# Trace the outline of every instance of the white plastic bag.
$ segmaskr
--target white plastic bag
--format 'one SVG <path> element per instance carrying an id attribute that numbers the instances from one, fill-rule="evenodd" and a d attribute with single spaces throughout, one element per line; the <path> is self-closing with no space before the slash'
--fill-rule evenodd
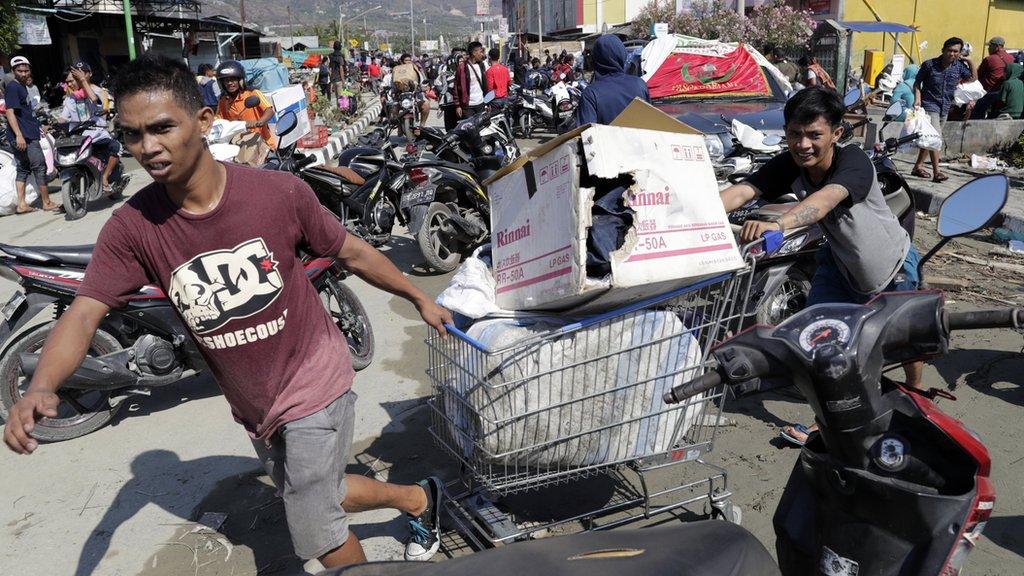
<path id="1" fill-rule="evenodd" d="M 965 105 L 971 102 L 979 99 L 987 93 L 979 80 L 962 84 L 955 89 L 954 96 L 954 100 L 957 105 Z"/>
<path id="2" fill-rule="evenodd" d="M 17 199 L 15 179 L 16 175 L 16 165 L 13 155 L 5 151 L 0 151 L 0 216 L 9 215 L 15 213 L 17 206 Z M 34 178 L 30 178 L 26 188 L 26 202 L 31 205 L 39 198 L 34 182 Z"/>
<path id="3" fill-rule="evenodd" d="M 928 150 L 941 151 L 943 147 L 942 136 L 932 124 L 926 111 L 919 107 L 907 112 L 907 116 L 900 133 L 901 138 L 914 133 L 918 133 L 919 137 L 913 144 L 902 147 L 901 151 L 905 152 L 912 146 Z"/>

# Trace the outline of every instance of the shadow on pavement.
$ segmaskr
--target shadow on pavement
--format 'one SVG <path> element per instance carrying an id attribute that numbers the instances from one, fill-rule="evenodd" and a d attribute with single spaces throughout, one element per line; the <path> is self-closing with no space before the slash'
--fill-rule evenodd
<path id="1" fill-rule="evenodd" d="M 1024 556 L 1024 516 L 994 516 L 989 519 L 983 535 L 997 545 L 1019 556 Z"/>
<path id="2" fill-rule="evenodd" d="M 948 389 L 955 391 L 959 384 L 964 383 L 979 392 L 1002 400 L 1017 406 L 1024 406 L 1024 378 L 1021 373 L 1024 366 L 1024 357 L 1018 352 L 1000 350 L 957 349 L 949 351 L 947 355 L 932 362 L 946 383 Z"/>
<path id="3" fill-rule="evenodd" d="M 239 574 L 256 569 L 261 574 L 302 572 L 302 561 L 294 556 L 284 516 L 283 505 L 257 459 L 237 456 L 211 456 L 182 461 L 173 451 L 151 450 L 137 456 L 131 463 L 132 477 L 125 483 L 83 546 L 75 574 L 81 576 L 97 574 L 96 567 L 109 549 L 111 535 L 147 505 L 155 505 L 182 518 L 182 528 L 147 560 L 141 574 L 151 576 L 193 573 L 203 563 L 232 564 Z M 190 479 L 228 470 L 247 469 L 252 471 L 226 477 L 219 481 L 196 508 L 190 511 L 178 509 L 181 489 Z M 206 512 L 216 512 L 228 515 L 217 531 L 194 531 L 195 523 Z M 203 573 L 229 573 L 217 570 Z"/>
<path id="4" fill-rule="evenodd" d="M 170 409 L 189 401 L 202 399 L 220 395 L 221 391 L 212 376 L 208 373 L 192 377 L 166 386 L 153 389 L 149 396 L 141 395 L 131 397 L 127 401 L 127 406 L 119 411 L 111 421 L 111 426 L 116 426 L 125 419 L 144 416 Z"/>

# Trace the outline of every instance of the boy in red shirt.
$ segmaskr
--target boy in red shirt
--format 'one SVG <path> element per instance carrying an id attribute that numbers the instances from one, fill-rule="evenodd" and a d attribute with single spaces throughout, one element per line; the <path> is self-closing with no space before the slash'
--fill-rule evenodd
<path id="1" fill-rule="evenodd" d="M 488 53 L 488 57 L 490 61 L 489 66 L 485 73 L 486 85 L 488 91 L 493 91 L 495 96 L 494 104 L 498 105 L 503 104 L 508 94 L 509 87 L 511 84 L 510 70 L 499 62 L 500 56 L 500 51 L 496 48 L 492 48 Z"/>

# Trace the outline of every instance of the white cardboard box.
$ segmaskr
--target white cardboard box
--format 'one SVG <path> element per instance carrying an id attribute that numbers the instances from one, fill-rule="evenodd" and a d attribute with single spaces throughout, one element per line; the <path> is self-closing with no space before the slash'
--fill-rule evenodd
<path id="1" fill-rule="evenodd" d="M 702 134 L 637 99 L 610 126 L 588 125 L 552 140 L 497 173 L 488 183 L 491 207 L 492 250 L 498 306 L 512 310 L 567 310 L 589 312 L 622 305 L 743 266 L 718 190 L 717 183 Z M 627 194 L 628 203 L 637 214 L 622 248 L 611 254 L 611 275 L 600 280 L 586 277 L 587 240 L 594 189 L 579 186 L 582 163 L 593 177 L 612 179 L 630 173 L 634 181 Z"/>

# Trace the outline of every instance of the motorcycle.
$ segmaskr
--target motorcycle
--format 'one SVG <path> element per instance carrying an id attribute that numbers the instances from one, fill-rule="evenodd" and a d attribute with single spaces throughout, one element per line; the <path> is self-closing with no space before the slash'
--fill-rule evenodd
<path id="1" fill-rule="evenodd" d="M 411 144 L 415 142 L 415 129 L 419 122 L 419 107 L 424 98 L 422 90 L 397 92 L 394 88 L 389 91 L 387 98 L 387 124 L 389 128 L 400 129 L 402 135 L 406 137 L 407 142 Z"/>
<path id="2" fill-rule="evenodd" d="M 100 158 L 94 154 L 94 137 L 84 133 L 95 126 L 95 121 L 89 120 L 71 129 L 62 124 L 57 124 L 54 130 L 57 134 L 55 142 L 56 163 L 61 179 L 62 202 L 67 221 L 81 219 L 87 212 L 89 203 L 104 197 L 115 199 L 120 197 L 131 177 L 123 174 L 123 165 L 119 162 L 108 178 L 112 189 L 108 191 L 103 191 L 102 176 L 108 164 L 108 157 Z"/>
<path id="3" fill-rule="evenodd" d="M 761 326 L 739 333 L 715 348 L 716 368 L 665 393 L 665 404 L 679 403 L 726 383 L 731 387 L 754 379 L 784 379 L 795 384 L 808 399 L 820 428 L 801 450 L 773 517 L 778 565 L 754 536 L 736 524 L 710 520 L 667 527 L 584 533 L 511 544 L 435 564 L 370 563 L 326 571 L 327 576 L 390 575 L 444 575 L 545 573 L 595 576 L 626 574 L 658 574 L 772 576 L 954 575 L 960 573 L 994 509 L 995 495 L 989 453 L 980 438 L 963 424 L 939 410 L 932 400 L 948 392 L 908 388 L 885 377 L 883 370 L 947 352 L 951 330 L 1024 327 L 1024 310 L 1019 308 L 963 312 L 947 311 L 940 291 L 884 293 L 865 305 L 823 304 L 805 310 L 777 326 Z M 1000 211 L 1008 195 L 1008 179 L 1001 175 L 978 178 L 962 187 L 945 201 L 938 218 L 941 240 L 922 260 L 922 265 L 950 239 L 977 231 Z"/>
<path id="4" fill-rule="evenodd" d="M 399 210 L 408 213 L 408 231 L 414 236 L 428 265 L 441 272 L 451 271 L 460 263 L 463 253 L 485 242 L 490 235 L 489 198 L 482 182 L 519 156 L 519 152 L 504 112 L 487 110 L 460 122 L 430 154 L 422 153 L 419 159 L 404 166 L 409 182 L 400 199 Z M 492 91 L 485 96 L 485 103 L 494 100 Z"/>
<path id="5" fill-rule="evenodd" d="M 57 417 L 44 419 L 37 423 L 33 435 L 41 441 L 62 441 L 86 435 L 106 425 L 133 395 L 149 395 L 152 389 L 169 385 L 205 371 L 207 367 L 192 337 L 163 290 L 154 285 L 147 285 L 131 296 L 126 307 L 112 310 L 102 322 L 93 339 L 86 359 L 64 383 L 58 394 L 61 400 Z M 0 276 L 22 286 L 0 311 L 0 414 L 5 420 L 8 411 L 25 392 L 38 365 L 39 353 L 56 320 L 66 311 L 83 280 L 94 246 L 17 246 L 0 243 Z M 355 294 L 343 283 L 346 273 L 331 257 L 305 260 L 306 274 L 347 339 L 354 369 L 366 368 L 372 358 L 372 333 L 366 312 Z M 37 324 L 32 323 L 52 308 L 52 316 Z"/>

